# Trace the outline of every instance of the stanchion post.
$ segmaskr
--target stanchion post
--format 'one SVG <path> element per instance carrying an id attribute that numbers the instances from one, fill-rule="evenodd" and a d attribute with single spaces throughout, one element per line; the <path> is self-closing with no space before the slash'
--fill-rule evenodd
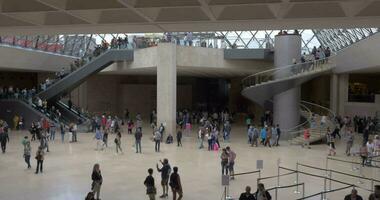
<path id="1" fill-rule="evenodd" d="M 277 177 L 277 186 L 280 186 L 280 168 L 278 164 Z"/>
<path id="2" fill-rule="evenodd" d="M 275 192 L 275 200 L 277 200 L 278 194 L 278 187 L 276 187 Z"/>
<path id="3" fill-rule="evenodd" d="M 259 178 L 261 178 L 261 170 L 259 170 Z"/>
<path id="4" fill-rule="evenodd" d="M 325 197 L 322 199 L 326 200 L 327 198 L 326 197 L 327 183 L 326 176 L 324 179 L 324 188 L 323 195 L 321 195 Z"/>
<path id="5" fill-rule="evenodd" d="M 305 184 L 303 182 L 302 187 L 302 198 L 306 197 L 305 196 Z"/>
<path id="6" fill-rule="evenodd" d="M 374 179 L 371 179 L 371 186 L 370 190 L 374 190 Z"/>
<path id="7" fill-rule="evenodd" d="M 329 192 L 331 190 L 332 182 L 332 172 L 333 171 L 329 170 Z"/>
<path id="8" fill-rule="evenodd" d="M 299 170 L 298 172 L 299 165 L 297 161 L 296 168 L 296 179 L 295 183 L 298 184 L 299 182 Z M 296 192 L 295 190 L 294 193 L 299 194 L 300 192 L 299 191 L 299 187 L 297 184 L 296 188 Z"/>
<path id="9" fill-rule="evenodd" d="M 327 155 L 326 160 L 326 167 L 325 165 L 326 171 L 326 176 L 327 174 L 328 166 L 328 162 L 329 158 Z"/>
<path id="10" fill-rule="evenodd" d="M 356 183 L 360 184 L 364 184 L 363 183 L 360 178 L 360 177 L 364 176 L 362 174 L 362 168 L 363 168 L 361 164 L 359 167 L 359 175 L 358 182 Z"/>
<path id="11" fill-rule="evenodd" d="M 224 200 L 227 200 L 227 187 L 225 185 L 224 190 Z"/>

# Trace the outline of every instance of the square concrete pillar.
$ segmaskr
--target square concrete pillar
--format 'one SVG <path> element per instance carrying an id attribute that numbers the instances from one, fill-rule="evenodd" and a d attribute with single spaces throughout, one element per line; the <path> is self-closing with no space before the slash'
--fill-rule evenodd
<path id="1" fill-rule="evenodd" d="M 339 98 L 338 105 L 338 114 L 342 116 L 346 115 L 345 114 L 345 105 L 348 101 L 348 96 L 349 78 L 349 74 L 339 74 L 338 79 L 338 94 Z"/>
<path id="2" fill-rule="evenodd" d="M 171 43 L 159 43 L 157 49 L 157 123 L 158 127 L 162 122 L 165 125 L 166 133 L 169 134 L 175 135 L 176 129 L 176 92 L 177 82 L 176 63 L 177 65 L 176 56 L 176 45 Z"/>
<path id="3" fill-rule="evenodd" d="M 330 108 L 333 112 L 337 113 L 338 111 L 338 103 L 339 99 L 338 94 L 338 75 L 336 74 L 332 74 L 330 77 Z"/>

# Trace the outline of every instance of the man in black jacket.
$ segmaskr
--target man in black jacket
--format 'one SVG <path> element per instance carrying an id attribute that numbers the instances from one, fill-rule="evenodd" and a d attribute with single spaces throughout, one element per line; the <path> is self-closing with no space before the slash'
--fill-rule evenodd
<path id="1" fill-rule="evenodd" d="M 250 186 L 246 186 L 246 192 L 245 192 L 240 195 L 239 200 L 256 200 L 256 199 L 252 193 L 251 192 L 251 188 Z"/>

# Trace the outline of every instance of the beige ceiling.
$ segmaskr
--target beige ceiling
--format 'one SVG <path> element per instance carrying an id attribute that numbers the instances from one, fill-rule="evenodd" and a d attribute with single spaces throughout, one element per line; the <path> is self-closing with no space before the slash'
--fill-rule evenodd
<path id="1" fill-rule="evenodd" d="M 18 34 L 95 33 L 126 32 L 154 32 L 177 31 L 198 31 L 272 29 L 313 28 L 369 27 L 380 27 L 380 0 L 0 0 L 0 34 Z"/>

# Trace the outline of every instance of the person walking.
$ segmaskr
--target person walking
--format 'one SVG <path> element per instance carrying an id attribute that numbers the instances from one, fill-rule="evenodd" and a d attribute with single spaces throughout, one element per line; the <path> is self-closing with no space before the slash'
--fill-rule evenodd
<path id="1" fill-rule="evenodd" d="M 259 134 L 259 129 L 257 129 L 257 128 L 253 126 L 252 131 L 253 131 L 252 140 L 251 146 L 255 146 L 256 147 L 258 146 Z"/>
<path id="2" fill-rule="evenodd" d="M 261 133 L 260 131 L 261 140 L 260 142 L 263 146 L 265 143 L 263 142 L 265 142 L 267 135 L 266 137 L 267 133 L 266 127 L 264 127 L 261 129 Z"/>
<path id="3" fill-rule="evenodd" d="M 49 128 L 50 134 L 50 140 L 53 141 L 55 140 L 56 126 L 54 122 L 50 123 L 50 130 Z"/>
<path id="4" fill-rule="evenodd" d="M 168 197 L 168 186 L 169 176 L 171 172 L 171 167 L 169 163 L 168 159 L 165 158 L 163 162 L 160 159 L 160 163 L 162 164 L 162 166 L 161 168 L 159 168 L 157 163 L 156 165 L 157 171 L 160 172 L 161 172 L 161 183 L 163 190 L 163 194 L 159 197 L 161 198 Z"/>
<path id="5" fill-rule="evenodd" d="M 61 138 L 62 143 L 64 143 L 65 131 L 65 125 L 62 123 L 60 123 Z"/>
<path id="6" fill-rule="evenodd" d="M 226 149 L 228 156 L 228 167 L 230 175 L 232 180 L 234 179 L 234 166 L 236 157 L 236 153 L 233 151 L 231 149 L 228 145 L 226 148 Z"/>
<path id="7" fill-rule="evenodd" d="M 178 128 L 176 137 L 177 139 L 177 147 L 181 147 L 180 146 L 182 147 L 182 141 L 181 143 L 182 137 L 182 132 L 180 128 Z"/>
<path id="8" fill-rule="evenodd" d="M 205 148 L 204 147 L 203 143 L 204 143 L 205 132 L 206 132 L 204 127 L 200 127 L 202 128 L 199 128 L 198 136 L 199 144 L 199 149 Z"/>
<path id="9" fill-rule="evenodd" d="M 92 191 L 96 196 L 96 200 L 100 200 L 100 193 L 101 187 L 103 180 L 100 168 L 100 166 L 98 163 L 93 166 L 93 169 L 91 177 L 93 182 L 92 183 L 92 188 L 91 186 Z"/>
<path id="10" fill-rule="evenodd" d="M 328 126 L 327 131 L 327 136 L 326 134 L 327 139 L 327 143 L 329 147 L 329 152 L 328 154 L 329 156 L 334 155 L 334 156 L 336 155 L 335 146 L 335 139 L 332 134 Z"/>
<path id="11" fill-rule="evenodd" d="M 173 200 L 181 200 L 183 196 L 182 184 L 181 183 L 180 177 L 178 173 L 178 167 L 173 167 L 173 172 L 170 177 L 170 182 L 169 184 L 172 190 L 173 196 Z M 176 198 L 177 196 L 178 193 L 178 199 Z"/>
<path id="12" fill-rule="evenodd" d="M 266 130 L 266 136 L 264 144 L 264 146 L 267 146 L 267 144 L 270 148 L 271 146 L 271 141 L 270 143 L 272 136 L 272 129 L 269 127 L 267 127 Z"/>
<path id="13" fill-rule="evenodd" d="M 156 192 L 155 181 L 153 175 L 152 177 L 153 173 L 153 169 L 151 168 L 149 168 L 148 171 L 148 175 L 145 180 L 144 183 L 144 184 L 146 187 L 146 194 L 148 195 L 149 199 L 150 200 L 155 200 Z"/>
<path id="14" fill-rule="evenodd" d="M 23 156 L 26 164 L 27 164 L 27 168 L 30 169 L 31 167 L 30 163 L 31 153 L 31 146 L 30 142 L 28 138 L 28 136 L 25 136 L 23 140 L 22 139 L 22 144 L 24 148 L 24 152 Z"/>
<path id="15" fill-rule="evenodd" d="M 9 143 L 9 139 L 8 132 L 5 127 L 0 127 L 0 141 L 2 152 L 3 153 L 7 152 L 6 151 L 6 144 Z"/>
<path id="16" fill-rule="evenodd" d="M 155 147 L 155 152 L 160 152 L 160 144 L 162 137 L 161 132 L 158 130 L 156 130 L 154 135 Z"/>
<path id="17" fill-rule="evenodd" d="M 123 152 L 121 146 L 121 133 L 119 132 L 117 132 L 116 136 L 114 141 L 116 146 L 116 153 L 118 154 L 119 149 L 122 154 Z"/>
<path id="18" fill-rule="evenodd" d="M 40 146 L 37 151 L 36 153 L 36 157 L 35 157 L 37 161 L 37 165 L 35 174 L 38 174 L 39 172 L 43 173 L 43 169 L 44 153 L 43 148 Z"/>
<path id="19" fill-rule="evenodd" d="M 220 156 L 221 160 L 222 174 L 223 175 L 228 175 L 228 158 L 229 158 L 227 150 L 224 147 L 222 150 L 221 158 Z"/>
<path id="20" fill-rule="evenodd" d="M 248 142 L 248 144 L 251 144 L 251 147 L 253 142 L 254 129 L 252 125 L 251 124 L 247 130 Z"/>
<path id="21" fill-rule="evenodd" d="M 102 149 L 104 149 L 104 147 L 108 148 L 108 130 L 106 129 L 103 130 L 103 134 L 102 141 L 103 139 Z"/>
<path id="22" fill-rule="evenodd" d="M 140 128 L 138 128 L 135 133 L 135 141 L 136 153 L 141 153 L 141 144 L 142 132 Z"/>
<path id="23" fill-rule="evenodd" d="M 251 193 L 251 188 L 250 186 L 246 186 L 245 192 L 240 195 L 239 200 L 256 200 L 256 197 L 255 199 L 254 194 Z"/>
<path id="24" fill-rule="evenodd" d="M 77 142 L 77 135 L 78 127 L 76 123 L 73 123 L 72 126 L 72 142 Z"/>
<path id="25" fill-rule="evenodd" d="M 100 127 L 97 127 L 95 133 L 94 140 L 95 138 L 97 143 L 96 146 L 96 150 L 99 151 L 101 149 L 100 146 L 101 148 L 102 134 L 100 130 Z"/>

